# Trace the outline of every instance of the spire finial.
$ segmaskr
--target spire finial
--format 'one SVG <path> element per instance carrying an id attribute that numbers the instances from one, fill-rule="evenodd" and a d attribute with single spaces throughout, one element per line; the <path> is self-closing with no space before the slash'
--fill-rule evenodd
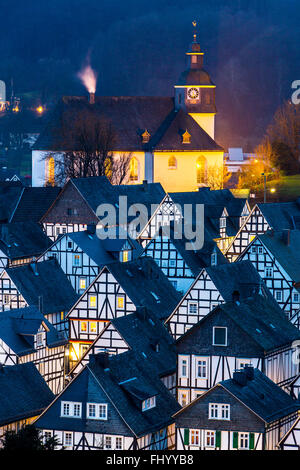
<path id="1" fill-rule="evenodd" d="M 194 42 L 198 41 L 197 40 L 197 35 L 196 30 L 197 22 L 195 20 L 192 22 L 193 28 L 194 26 L 194 32 L 193 34 Z"/>

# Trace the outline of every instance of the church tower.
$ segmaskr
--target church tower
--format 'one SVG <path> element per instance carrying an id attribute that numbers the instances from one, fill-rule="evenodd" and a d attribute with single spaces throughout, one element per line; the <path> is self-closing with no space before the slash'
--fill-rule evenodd
<path id="1" fill-rule="evenodd" d="M 181 75 L 178 83 L 175 87 L 175 105 L 176 109 L 182 108 L 193 117 L 198 124 L 214 139 L 215 137 L 215 117 L 216 113 L 215 100 L 215 86 L 212 82 L 208 73 L 203 68 L 203 59 L 204 53 L 201 52 L 200 45 L 197 41 L 197 35 L 194 31 L 193 41 L 189 48 L 188 52 L 186 52 L 187 68 Z"/>

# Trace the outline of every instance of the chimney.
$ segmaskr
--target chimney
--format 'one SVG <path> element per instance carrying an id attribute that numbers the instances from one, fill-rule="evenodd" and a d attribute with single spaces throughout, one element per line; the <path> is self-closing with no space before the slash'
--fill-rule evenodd
<path id="1" fill-rule="evenodd" d="M 34 275 L 38 276 L 39 274 L 37 268 L 37 261 L 35 261 L 30 264 L 32 270 L 34 274 Z"/>
<path id="2" fill-rule="evenodd" d="M 143 184 L 142 182 L 145 192 L 148 188 L 148 180 L 143 180 Z"/>
<path id="3" fill-rule="evenodd" d="M 144 306 L 138 306 L 136 312 L 137 316 L 143 321 L 145 321 L 147 318 L 147 308 Z"/>
<path id="4" fill-rule="evenodd" d="M 95 94 L 94 92 L 90 92 L 89 95 L 89 102 L 91 105 L 95 104 Z"/>
<path id="5" fill-rule="evenodd" d="M 238 292 L 237 290 L 233 292 L 232 295 L 232 301 L 236 303 L 238 304 L 236 305 L 239 305 L 240 295 L 239 290 Z"/>
<path id="6" fill-rule="evenodd" d="M 254 369 L 253 365 L 247 364 L 246 364 L 244 368 L 244 371 L 248 379 L 249 380 L 253 380 L 254 378 Z"/>
<path id="7" fill-rule="evenodd" d="M 290 229 L 284 229 L 282 232 L 282 240 L 285 245 L 290 246 Z"/>
<path id="8" fill-rule="evenodd" d="M 237 383 L 239 385 L 243 387 L 244 386 L 247 384 L 247 376 L 244 370 L 238 370 L 233 373 L 233 381 Z"/>

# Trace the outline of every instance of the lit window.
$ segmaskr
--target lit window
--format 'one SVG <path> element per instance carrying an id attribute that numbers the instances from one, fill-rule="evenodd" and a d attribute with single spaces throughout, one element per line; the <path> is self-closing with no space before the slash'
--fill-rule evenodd
<path id="1" fill-rule="evenodd" d="M 196 370 L 197 378 L 207 378 L 207 361 L 205 360 L 197 360 Z"/>
<path id="2" fill-rule="evenodd" d="M 80 332 L 82 333 L 86 333 L 87 331 L 87 322 L 85 321 L 80 321 Z"/>
<path id="3" fill-rule="evenodd" d="M 151 135 L 150 134 L 147 130 L 146 128 L 145 130 L 142 134 L 142 143 L 148 143 L 150 139 Z"/>
<path id="4" fill-rule="evenodd" d="M 84 278 L 80 278 L 79 282 L 79 286 L 80 290 L 85 290 L 86 288 L 86 279 Z"/>
<path id="5" fill-rule="evenodd" d="M 154 396 L 147 399 L 142 402 L 142 411 L 144 411 L 152 408 L 156 406 L 156 397 Z"/>
<path id="6" fill-rule="evenodd" d="M 197 62 L 197 56 L 196 55 L 192 55 L 191 58 L 191 63 L 196 64 Z"/>
<path id="7" fill-rule="evenodd" d="M 89 298 L 89 307 L 95 308 L 97 305 L 97 297 L 93 295 L 90 295 Z"/>
<path id="8" fill-rule="evenodd" d="M 79 254 L 74 254 L 73 257 L 73 266 L 76 267 L 80 267 L 81 265 L 81 255 Z"/>
<path id="9" fill-rule="evenodd" d="M 55 184 L 55 162 L 53 157 L 50 157 L 47 162 L 48 178 L 48 184 L 53 185 Z"/>
<path id="10" fill-rule="evenodd" d="M 206 183 L 207 175 L 207 162 L 205 157 L 203 156 L 201 156 L 197 158 L 196 165 L 196 178 L 197 184 L 204 184 Z"/>
<path id="11" fill-rule="evenodd" d="M 213 327 L 213 345 L 218 346 L 226 346 L 227 344 L 227 328 L 225 327 Z"/>
<path id="12" fill-rule="evenodd" d="M 119 309 L 123 309 L 124 307 L 124 296 L 117 296 L 117 306 Z"/>
<path id="13" fill-rule="evenodd" d="M 72 446 L 72 433 L 68 432 L 65 432 L 64 435 L 64 445 L 68 447 Z"/>
<path id="14" fill-rule="evenodd" d="M 138 161 L 137 159 L 133 157 L 130 161 L 129 169 L 130 175 L 130 181 L 138 181 Z"/>
<path id="15" fill-rule="evenodd" d="M 189 302 L 189 314 L 198 314 L 198 303 L 196 302 Z"/>
<path id="16" fill-rule="evenodd" d="M 272 278 L 273 276 L 273 267 L 266 267 L 265 270 L 265 277 L 268 278 Z"/>
<path id="17" fill-rule="evenodd" d="M 215 431 L 205 431 L 205 446 L 208 447 L 215 447 Z"/>
<path id="18" fill-rule="evenodd" d="M 187 130 L 182 134 L 182 143 L 188 144 L 186 143 L 191 143 L 191 136 Z"/>
<path id="19" fill-rule="evenodd" d="M 190 444 L 195 446 L 199 446 L 200 444 L 200 430 L 196 430 L 192 429 L 190 431 Z"/>
<path id="20" fill-rule="evenodd" d="M 124 250 L 122 254 L 122 261 L 124 262 L 128 262 L 128 251 L 126 250 Z"/>
<path id="21" fill-rule="evenodd" d="M 177 165 L 177 161 L 175 157 L 176 156 L 170 156 L 168 160 L 168 168 L 171 169 L 176 169 Z"/>
<path id="22" fill-rule="evenodd" d="M 182 407 L 186 406 L 187 404 L 187 395 L 186 393 L 182 393 L 181 391 L 180 398 L 180 402 Z"/>
<path id="23" fill-rule="evenodd" d="M 95 322 L 91 322 L 89 323 L 90 327 L 90 332 L 92 333 L 96 333 L 97 331 L 97 323 Z"/>
<path id="24" fill-rule="evenodd" d="M 230 420 L 230 405 L 226 404 L 214 404 L 210 403 L 209 406 L 209 419 L 228 420 Z"/>

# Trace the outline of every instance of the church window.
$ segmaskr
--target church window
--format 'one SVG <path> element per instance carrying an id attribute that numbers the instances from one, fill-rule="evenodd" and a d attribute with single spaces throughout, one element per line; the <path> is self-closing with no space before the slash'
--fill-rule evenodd
<path id="1" fill-rule="evenodd" d="M 137 159 L 133 157 L 130 162 L 130 169 L 129 167 L 130 173 L 130 181 L 138 181 L 138 161 Z"/>
<path id="2" fill-rule="evenodd" d="M 168 168 L 171 169 L 176 169 L 177 165 L 177 161 L 175 157 L 176 156 L 170 156 L 168 160 Z"/>
<path id="3" fill-rule="evenodd" d="M 146 128 L 145 130 L 142 134 L 142 143 L 148 143 L 150 139 L 151 135 L 150 134 L 147 130 Z"/>
<path id="4" fill-rule="evenodd" d="M 207 175 L 207 162 L 205 157 L 203 156 L 201 156 L 197 158 L 196 165 L 196 172 L 197 184 L 201 184 L 206 183 Z"/>
<path id="5" fill-rule="evenodd" d="M 191 143 L 191 136 L 187 130 L 182 134 L 182 143 Z"/>
<path id="6" fill-rule="evenodd" d="M 55 184 L 55 162 L 53 157 L 50 157 L 47 161 L 47 176 L 48 184 L 53 185 Z"/>
<path id="7" fill-rule="evenodd" d="M 197 56 L 196 55 L 192 55 L 191 57 L 191 61 L 193 64 L 197 63 Z"/>

